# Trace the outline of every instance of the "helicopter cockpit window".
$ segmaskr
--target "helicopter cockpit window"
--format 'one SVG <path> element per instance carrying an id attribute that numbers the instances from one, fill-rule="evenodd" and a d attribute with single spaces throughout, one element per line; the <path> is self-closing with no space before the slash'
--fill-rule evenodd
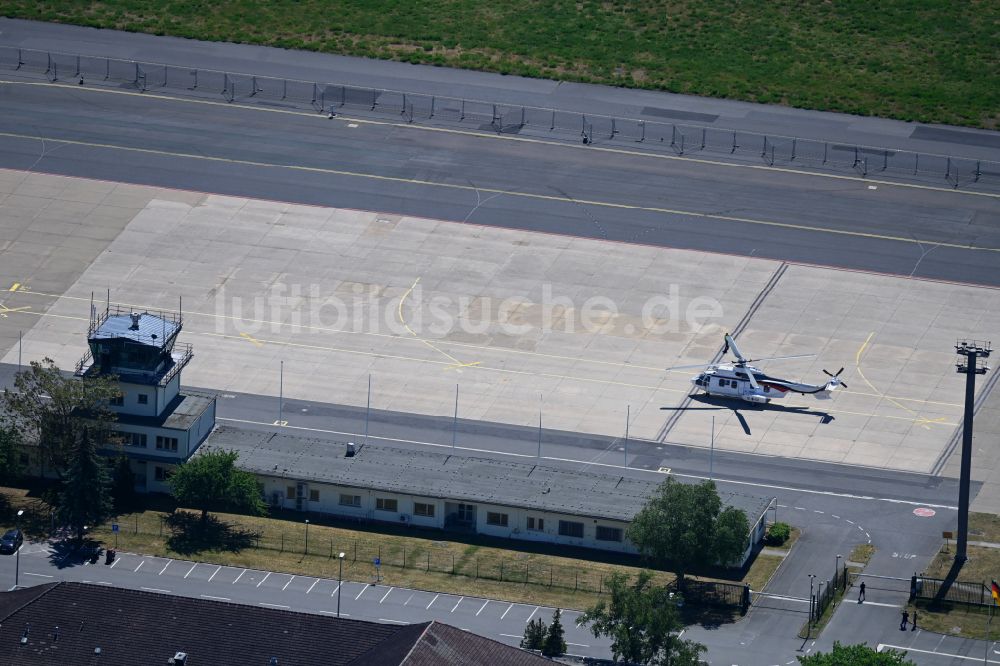
<path id="1" fill-rule="evenodd" d="M 727 384 L 727 380 L 723 379 L 720 378 L 718 381 L 719 386 L 721 387 L 725 387 Z"/>

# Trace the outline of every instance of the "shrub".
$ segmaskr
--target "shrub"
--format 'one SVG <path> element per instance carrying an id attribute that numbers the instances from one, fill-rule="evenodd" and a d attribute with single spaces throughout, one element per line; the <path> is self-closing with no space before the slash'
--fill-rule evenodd
<path id="1" fill-rule="evenodd" d="M 765 540 L 766 545 L 771 546 L 781 546 L 787 541 L 791 533 L 791 528 L 787 523 L 781 522 L 775 522 L 769 528 Z"/>

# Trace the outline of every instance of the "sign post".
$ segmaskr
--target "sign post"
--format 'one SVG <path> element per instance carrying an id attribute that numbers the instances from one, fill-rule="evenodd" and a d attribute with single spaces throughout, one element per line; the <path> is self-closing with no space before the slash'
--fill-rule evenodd
<path id="1" fill-rule="evenodd" d="M 119 528 L 119 524 L 115 523 L 113 524 L 112 525 L 112 532 L 114 533 L 115 537 L 115 548 L 117 551 L 118 547 L 118 540 Z"/>
<path id="2" fill-rule="evenodd" d="M 381 582 L 380 570 L 381 562 L 380 557 L 375 557 L 373 562 L 375 569 L 375 585 Z"/>

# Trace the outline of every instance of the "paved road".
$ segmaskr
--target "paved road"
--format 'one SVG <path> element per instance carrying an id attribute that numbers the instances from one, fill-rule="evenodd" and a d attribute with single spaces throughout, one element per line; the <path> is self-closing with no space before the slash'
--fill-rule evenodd
<path id="1" fill-rule="evenodd" d="M 527 621 L 535 617 L 550 621 L 554 609 L 545 607 L 401 588 L 392 585 L 391 569 L 387 571 L 380 585 L 334 580 L 276 572 L 253 570 L 121 552 L 112 565 L 105 565 L 103 556 L 94 566 L 78 557 L 63 558 L 57 549 L 48 543 L 28 543 L 21 549 L 19 583 L 23 586 L 46 583 L 58 580 L 71 580 L 208 599 L 329 615 L 336 615 L 339 594 L 341 614 L 346 617 L 388 623 L 412 623 L 434 619 L 512 645 L 519 644 Z M 609 641 L 597 639 L 575 623 L 579 611 L 565 611 L 563 619 L 569 651 L 574 654 L 603 657 L 609 655 Z M 13 556 L 0 557 L 0 579 L 13 583 L 15 563 Z"/>

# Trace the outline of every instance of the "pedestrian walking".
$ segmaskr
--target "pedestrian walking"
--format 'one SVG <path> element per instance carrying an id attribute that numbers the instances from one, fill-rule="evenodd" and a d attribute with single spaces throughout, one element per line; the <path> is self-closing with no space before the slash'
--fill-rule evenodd
<path id="1" fill-rule="evenodd" d="M 858 599 L 859 603 L 863 602 L 865 599 L 865 595 L 866 587 L 865 582 L 861 582 L 859 590 L 859 595 Z"/>
<path id="2" fill-rule="evenodd" d="M 917 629 L 917 612 L 915 608 L 912 615 L 912 620 L 911 631 L 916 631 Z"/>
<path id="3" fill-rule="evenodd" d="M 905 609 L 902 613 L 902 618 L 900 626 L 900 630 L 906 630 L 909 619 L 909 613 Z"/>

